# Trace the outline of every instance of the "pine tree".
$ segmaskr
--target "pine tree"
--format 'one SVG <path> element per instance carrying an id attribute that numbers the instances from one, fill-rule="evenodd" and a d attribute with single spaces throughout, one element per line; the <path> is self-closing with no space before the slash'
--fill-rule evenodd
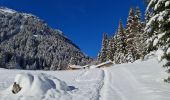
<path id="1" fill-rule="evenodd" d="M 140 58 L 143 59 L 145 54 L 146 47 L 146 43 L 145 42 L 147 37 L 145 36 L 144 31 L 145 24 L 143 21 L 142 23 L 141 16 L 142 15 L 140 10 L 138 6 L 137 6 L 135 11 L 136 21 L 135 19 L 136 23 L 135 21 L 136 25 L 136 30 L 137 28 L 136 33 L 134 38 L 134 42 L 136 47 L 137 53 L 135 59 L 136 57 L 136 60 Z"/>
<path id="2" fill-rule="evenodd" d="M 168 59 L 166 60 L 170 61 L 170 30 L 169 26 L 170 28 L 170 0 L 151 0 L 149 4 L 148 5 L 146 12 L 146 21 L 147 23 L 145 29 L 145 34 L 147 34 L 149 38 L 147 41 L 148 43 L 147 48 L 148 46 L 148 52 L 155 50 L 158 50 L 160 47 L 164 52 L 164 56 L 162 57 Z M 167 66 L 169 68 L 170 64 L 169 61 L 168 63 L 164 66 Z M 170 72 L 170 68 L 169 70 L 168 68 L 168 72 Z M 169 81 L 170 83 L 170 80 L 166 80 Z"/>
<path id="3" fill-rule="evenodd" d="M 107 33 L 104 33 L 103 37 L 101 50 L 99 55 L 98 58 L 99 61 L 103 62 L 107 61 L 107 55 L 108 41 L 108 37 Z"/>
<path id="4" fill-rule="evenodd" d="M 136 14 L 137 20 L 141 20 L 142 15 L 140 9 L 138 5 L 135 10 Z"/>
<path id="5" fill-rule="evenodd" d="M 127 38 L 127 46 L 128 52 L 127 56 L 128 62 L 133 62 L 138 59 L 141 58 L 143 58 L 144 51 L 145 51 L 143 46 L 145 45 L 144 42 L 144 37 L 143 39 L 144 35 L 143 32 L 144 28 L 144 24 L 141 20 L 141 13 L 139 7 L 136 7 L 136 10 L 135 10 L 131 8 L 129 14 L 127 22 L 126 30 Z"/>
<path id="6" fill-rule="evenodd" d="M 119 63 L 117 60 L 117 54 L 118 56 L 117 49 L 118 47 L 117 42 L 118 44 L 117 37 L 118 31 L 116 31 L 114 37 L 113 36 L 114 40 L 114 45 L 113 43 L 114 47 L 114 52 L 115 52 L 113 57 L 114 61 L 115 64 Z"/>
<path id="7" fill-rule="evenodd" d="M 131 8 L 129 14 L 127 22 L 126 30 L 127 38 L 127 42 L 126 40 L 127 44 L 128 53 L 127 56 L 128 62 L 134 62 L 136 59 L 137 50 L 136 49 L 136 45 L 134 41 L 135 41 L 136 36 L 135 36 L 137 32 L 137 27 L 136 29 L 137 23 L 137 19 L 136 18 L 134 9 Z"/>
<path id="8" fill-rule="evenodd" d="M 75 57 L 71 57 L 69 64 L 72 65 L 77 65 L 77 59 Z M 62 62 L 59 62 L 59 66 L 60 64 Z"/>
<path id="9" fill-rule="evenodd" d="M 115 43 L 114 38 L 113 36 L 108 42 L 108 46 L 107 55 L 107 60 L 109 60 L 114 61 L 114 57 L 115 49 L 114 41 Z"/>
<path id="10" fill-rule="evenodd" d="M 149 46 L 148 44 L 148 52 L 155 50 L 156 50 L 160 47 L 164 49 L 165 50 L 166 50 L 168 46 L 169 48 L 169 41 L 170 43 L 169 37 L 170 31 L 169 33 L 170 29 L 169 30 L 170 24 L 169 18 L 170 14 L 170 3 L 168 6 L 168 2 L 170 2 L 170 1 L 162 0 L 151 0 L 147 8 L 146 13 L 147 24 L 145 30 L 145 32 L 148 36 L 149 37 L 148 42 Z"/>
<path id="11" fill-rule="evenodd" d="M 116 39 L 116 45 L 115 58 L 114 56 L 115 60 L 114 58 L 115 62 L 116 63 L 125 63 L 126 61 L 126 57 L 125 56 L 127 51 L 126 48 L 126 37 L 122 22 L 121 19 L 119 23 L 118 31 L 115 37 Z"/>

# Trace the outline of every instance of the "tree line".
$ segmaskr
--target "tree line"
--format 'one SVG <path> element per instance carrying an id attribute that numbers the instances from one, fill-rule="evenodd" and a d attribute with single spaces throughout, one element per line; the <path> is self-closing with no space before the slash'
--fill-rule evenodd
<path id="1" fill-rule="evenodd" d="M 131 8 L 129 12 L 129 17 L 128 15 L 127 23 L 126 27 L 124 27 L 122 22 L 121 19 L 120 19 L 118 28 L 114 35 L 115 36 L 113 36 L 109 38 L 108 37 L 107 33 L 104 33 L 103 37 L 101 50 L 99 54 L 98 55 L 98 59 L 100 62 L 104 62 L 108 60 L 114 61 L 117 64 L 131 62 L 133 62 L 138 59 L 143 58 L 145 53 L 143 49 L 144 49 L 145 43 L 144 41 L 146 40 L 144 32 L 144 28 L 145 24 L 141 19 L 141 15 L 142 15 L 140 10 L 139 7 L 134 8 L 136 9 Z"/>
<path id="2" fill-rule="evenodd" d="M 163 67 L 165 67 L 167 72 L 170 73 L 170 0 L 144 0 L 147 5 L 145 15 L 145 19 L 143 22 L 141 19 L 141 13 L 138 7 L 135 9 L 131 8 L 129 12 L 129 16 L 128 17 L 126 26 L 124 27 L 121 20 L 119 22 L 119 26 L 116 32 L 115 31 L 115 35 L 110 38 L 108 38 L 107 33 L 104 33 L 103 37 L 101 50 L 98 55 L 98 61 L 103 62 L 110 60 L 114 61 L 117 64 L 130 62 L 134 62 L 135 60 L 142 59 L 148 54 L 152 52 L 162 51 L 162 54 L 158 55 L 161 58 L 160 61 L 164 59 L 166 62 Z M 166 78 L 168 79 L 165 79 L 166 82 L 170 82 L 170 77 Z"/>

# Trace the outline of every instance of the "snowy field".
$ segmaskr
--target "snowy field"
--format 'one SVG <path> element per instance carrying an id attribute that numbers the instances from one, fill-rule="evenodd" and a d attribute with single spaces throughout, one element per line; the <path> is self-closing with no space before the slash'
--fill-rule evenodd
<path id="1" fill-rule="evenodd" d="M 157 59 L 154 58 L 147 61 L 142 62 L 138 61 L 132 64 L 128 64 L 114 65 L 110 68 L 98 69 L 89 69 L 73 71 L 34 71 L 18 70 L 14 70 L 0 69 L 0 100 L 170 100 L 170 84 L 163 82 L 163 78 L 167 77 L 166 72 L 165 74 L 165 69 L 162 68 L 162 64 L 158 63 Z M 12 94 L 11 90 L 13 85 L 14 81 L 21 85 L 22 89 L 18 94 Z"/>

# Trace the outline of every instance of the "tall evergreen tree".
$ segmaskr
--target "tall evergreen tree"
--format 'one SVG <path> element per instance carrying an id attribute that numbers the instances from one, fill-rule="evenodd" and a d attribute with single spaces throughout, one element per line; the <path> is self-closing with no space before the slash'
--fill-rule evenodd
<path id="1" fill-rule="evenodd" d="M 115 59 L 115 63 L 125 63 L 126 61 L 126 57 L 125 56 L 127 51 L 126 50 L 126 37 L 122 22 L 120 19 L 117 35 L 116 33 L 116 46 L 115 57 L 114 61 Z"/>
<path id="2" fill-rule="evenodd" d="M 110 37 L 112 38 L 108 41 L 108 45 L 107 56 L 107 60 L 115 61 L 114 60 L 115 47 L 114 42 L 115 42 L 114 39 L 114 37 Z"/>
<path id="3" fill-rule="evenodd" d="M 108 61 L 107 60 L 107 55 L 108 41 L 108 37 L 107 33 L 104 33 L 102 41 L 102 45 L 100 53 L 98 57 L 98 60 L 102 62 Z"/>
<path id="4" fill-rule="evenodd" d="M 136 30 L 135 28 L 136 32 L 135 37 L 134 36 L 134 41 L 136 48 L 137 52 L 135 61 L 136 60 L 140 58 L 144 59 L 143 58 L 145 53 L 146 45 L 146 43 L 145 42 L 147 37 L 145 36 L 144 31 L 145 24 L 146 23 L 142 22 L 141 17 L 142 15 L 140 10 L 139 7 L 136 7 L 135 14 L 136 18 L 135 22 L 136 21 L 134 24 L 136 25 Z"/>
<path id="5" fill-rule="evenodd" d="M 114 45 L 113 43 L 114 47 L 114 51 L 115 51 L 113 59 L 114 59 L 114 63 L 119 63 L 117 60 L 117 49 L 118 47 L 117 42 L 118 44 L 117 37 L 118 31 L 116 31 L 114 37 L 113 36 L 114 40 Z"/>
<path id="6" fill-rule="evenodd" d="M 140 9 L 138 5 L 135 10 L 136 15 L 137 19 L 137 20 L 141 20 L 142 15 Z"/>
<path id="7" fill-rule="evenodd" d="M 127 56 L 128 62 L 134 62 L 136 60 L 140 58 L 143 58 L 144 54 L 144 45 L 145 47 L 144 41 L 145 41 L 143 32 L 144 30 L 144 24 L 141 20 L 141 12 L 139 8 L 140 7 L 136 7 L 135 11 L 132 7 L 130 10 L 127 22 L 126 30 L 127 38 L 127 46 L 128 52 Z"/>
<path id="8" fill-rule="evenodd" d="M 148 52 L 155 50 L 158 50 L 160 48 L 163 50 L 164 54 L 164 56 L 163 57 L 170 61 L 170 19 L 170 0 L 151 0 L 149 4 L 148 5 L 146 12 L 146 20 L 147 24 L 146 25 L 145 32 L 148 36 L 149 37 L 148 42 Z M 165 65 L 169 68 L 170 64 L 170 63 L 168 63 Z M 170 72 L 170 68 L 169 70 L 168 68 L 168 72 Z M 170 80 L 166 80 L 169 81 L 170 83 Z"/>
<path id="9" fill-rule="evenodd" d="M 129 14 L 127 22 L 126 30 L 127 38 L 127 46 L 128 52 L 127 56 L 128 62 L 134 62 L 137 58 L 136 59 L 137 55 L 136 56 L 137 52 L 136 43 L 134 42 L 136 37 L 137 29 L 137 18 L 136 18 L 134 9 L 131 8 Z"/>
<path id="10" fill-rule="evenodd" d="M 149 37 L 148 42 L 148 52 L 155 50 L 156 50 L 160 47 L 164 49 L 166 52 L 167 47 L 169 47 L 169 41 L 170 43 L 169 37 L 170 33 L 169 30 L 170 32 L 169 26 L 170 28 L 170 23 L 169 19 L 170 13 L 170 4 L 167 3 L 170 2 L 170 1 L 162 0 L 151 0 L 147 8 L 146 13 L 147 24 L 146 25 L 145 32 L 148 36 Z"/>

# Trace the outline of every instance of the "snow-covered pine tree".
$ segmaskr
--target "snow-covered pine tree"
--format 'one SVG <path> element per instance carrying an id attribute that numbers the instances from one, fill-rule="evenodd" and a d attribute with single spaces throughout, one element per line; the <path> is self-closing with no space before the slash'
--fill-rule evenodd
<path id="1" fill-rule="evenodd" d="M 113 43 L 115 52 L 113 58 L 114 59 L 114 63 L 119 63 L 115 60 L 117 60 L 117 54 L 119 53 L 115 53 L 117 52 L 117 46 L 118 48 L 117 41 L 118 43 L 117 39 L 117 35 L 118 31 L 116 31 L 114 37 L 113 36 L 114 40 L 114 45 Z"/>
<path id="2" fill-rule="evenodd" d="M 153 51 L 151 50 L 156 50 L 160 47 L 166 51 L 167 47 L 169 47 L 169 43 L 170 39 L 169 41 L 170 28 L 169 30 L 170 24 L 170 20 L 169 22 L 170 14 L 170 1 L 168 0 L 151 0 L 147 8 L 146 13 L 147 24 L 146 25 L 145 31 L 148 35 L 149 39 L 148 40 L 149 45 L 148 46 L 148 52 Z"/>
<path id="3" fill-rule="evenodd" d="M 162 49 L 164 53 L 163 58 L 168 59 L 166 60 L 170 61 L 170 0 L 151 0 L 146 10 L 146 21 L 147 23 L 145 28 L 145 32 L 148 36 L 149 37 L 148 41 L 147 41 L 149 45 L 148 46 L 148 52 L 155 50 Z M 167 70 L 170 74 L 170 64 L 169 61 L 165 66 L 169 69 Z M 169 77 L 166 81 L 170 82 L 170 78 Z"/>
<path id="4" fill-rule="evenodd" d="M 142 15 L 140 9 L 138 5 L 135 10 L 136 16 L 138 20 L 141 20 Z"/>
<path id="5" fill-rule="evenodd" d="M 100 54 L 101 50 L 97 55 L 97 61 L 100 62 L 100 56 L 101 52 Z"/>
<path id="6" fill-rule="evenodd" d="M 125 63 L 126 61 L 126 56 L 125 56 L 127 51 L 126 48 L 126 37 L 122 22 L 120 19 L 119 24 L 118 31 L 116 35 L 116 45 L 115 58 L 114 56 L 115 60 L 114 58 L 115 62 L 116 63 Z"/>
<path id="7" fill-rule="evenodd" d="M 137 53 L 135 59 L 136 57 L 136 60 L 140 58 L 143 59 L 145 54 L 146 46 L 146 42 L 145 44 L 146 38 L 146 37 L 144 33 L 144 30 L 145 24 L 146 23 L 142 22 L 141 17 L 142 15 L 140 10 L 138 6 L 137 6 L 135 10 L 135 12 L 136 20 L 135 18 L 136 23 L 135 21 L 136 29 L 135 28 L 136 32 L 134 39 L 134 42 L 136 46 Z"/>
<path id="8" fill-rule="evenodd" d="M 71 57 L 69 64 L 72 65 L 77 65 L 77 59 L 75 57 Z"/>
<path id="9" fill-rule="evenodd" d="M 114 37 L 110 37 L 112 38 L 108 41 L 108 45 L 107 56 L 107 60 L 109 60 L 114 61 L 114 57 L 115 49 L 114 41 Z"/>
<path id="10" fill-rule="evenodd" d="M 137 52 L 136 49 L 136 44 L 134 42 L 134 38 L 136 34 L 137 30 L 136 31 L 136 26 L 137 22 L 136 24 L 136 18 L 134 9 L 131 8 L 129 12 L 129 15 L 127 21 L 126 31 L 127 39 L 126 38 L 127 42 L 126 40 L 127 44 L 127 51 L 128 49 L 127 60 L 129 62 L 134 62 L 136 59 L 135 60 Z"/>
<path id="11" fill-rule="evenodd" d="M 108 41 L 108 37 L 107 33 L 104 33 L 102 41 L 102 45 L 100 53 L 98 57 L 98 60 L 102 62 L 108 61 L 107 60 L 107 55 Z"/>

